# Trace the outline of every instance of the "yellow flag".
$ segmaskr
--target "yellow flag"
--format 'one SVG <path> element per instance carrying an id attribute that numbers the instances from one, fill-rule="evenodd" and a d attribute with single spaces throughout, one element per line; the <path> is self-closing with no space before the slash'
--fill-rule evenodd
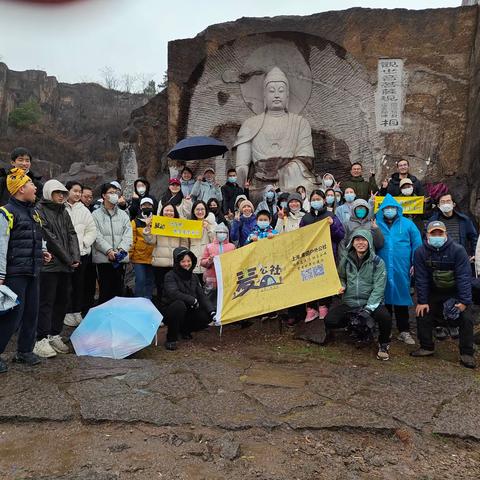
<path id="1" fill-rule="evenodd" d="M 278 235 L 271 239 L 263 239 L 241 248 L 221 255 L 214 258 L 218 286 L 217 309 L 217 318 L 223 325 L 337 294 L 341 286 L 332 249 L 329 224 L 327 219 L 291 232 Z"/>
<path id="2" fill-rule="evenodd" d="M 424 214 L 424 196 L 400 196 L 398 197 L 393 197 L 403 208 L 403 214 Z M 374 212 L 377 212 L 379 207 L 383 201 L 385 197 L 383 196 L 375 196 Z"/>
<path id="3" fill-rule="evenodd" d="M 151 234 L 155 235 L 186 238 L 201 238 L 203 233 L 203 222 L 200 220 L 191 220 L 180 218 L 173 218 L 155 215 L 152 218 Z"/>

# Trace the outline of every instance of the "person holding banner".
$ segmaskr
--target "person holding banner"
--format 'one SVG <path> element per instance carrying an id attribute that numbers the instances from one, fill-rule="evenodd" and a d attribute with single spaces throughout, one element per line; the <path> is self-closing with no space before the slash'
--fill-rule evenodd
<path id="1" fill-rule="evenodd" d="M 259 240 L 266 239 L 271 239 L 279 233 L 270 225 L 272 218 L 270 212 L 267 210 L 260 210 L 256 215 L 256 225 L 247 240 L 247 243 L 255 242 Z"/>
<path id="2" fill-rule="evenodd" d="M 374 323 L 378 323 L 379 333 L 377 359 L 385 361 L 389 359 L 389 345 L 391 333 L 392 321 L 390 314 L 384 305 L 384 293 L 387 280 L 385 263 L 379 256 L 375 255 L 371 233 L 367 230 L 357 229 L 347 248 L 347 252 L 342 258 L 339 265 L 339 276 L 342 286 L 339 293 L 343 295 L 341 304 L 331 309 L 328 314 L 325 321 L 326 328 L 349 328 L 357 341 L 361 344 L 372 339 Z"/>
<path id="3" fill-rule="evenodd" d="M 376 213 L 376 221 L 384 236 L 384 245 L 377 253 L 384 260 L 387 270 L 387 283 L 385 293 L 385 304 L 390 313 L 394 312 L 399 332 L 398 339 L 409 345 L 416 344 L 410 333 L 409 314 L 409 306 L 413 305 L 410 289 L 414 252 L 422 243 L 420 232 L 412 221 L 403 216 L 403 207 L 388 193 Z"/>
<path id="4" fill-rule="evenodd" d="M 163 321 L 168 327 L 165 346 L 167 350 L 176 350 L 179 334 L 185 339 L 192 339 L 191 332 L 205 329 L 211 321 L 215 321 L 215 311 L 212 305 L 204 293 L 202 286 L 197 275 L 193 274 L 197 263 L 197 258 L 188 248 L 180 247 L 173 251 L 173 269 L 166 274 L 160 310 L 163 316 Z"/>
<path id="5" fill-rule="evenodd" d="M 176 248 L 183 247 L 188 247 L 188 239 L 184 238 L 158 235 L 153 235 L 151 232 L 152 217 L 145 220 L 146 225 L 142 232 L 145 242 L 153 247 L 151 259 L 157 292 L 157 297 L 161 299 L 165 276 L 173 268 L 173 252 Z M 167 204 L 161 207 L 159 215 L 170 218 L 179 218 L 179 213 L 175 206 L 171 204 Z"/>

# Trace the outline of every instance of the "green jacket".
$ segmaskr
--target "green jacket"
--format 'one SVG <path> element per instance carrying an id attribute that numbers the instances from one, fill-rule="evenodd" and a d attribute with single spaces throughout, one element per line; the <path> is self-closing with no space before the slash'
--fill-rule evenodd
<path id="1" fill-rule="evenodd" d="M 376 177 L 372 175 L 367 183 L 363 177 L 355 177 L 351 176 L 348 180 L 341 182 L 341 187 L 344 192 L 346 188 L 352 188 L 355 190 L 356 198 L 360 198 L 368 201 L 371 196 L 371 192 L 376 193 L 378 189 L 375 178 Z"/>
<path id="2" fill-rule="evenodd" d="M 373 311 L 384 302 L 384 294 L 387 278 L 385 264 L 381 258 L 375 255 L 371 233 L 367 230 L 359 229 L 354 232 L 354 236 L 349 243 L 345 253 L 340 260 L 339 269 L 339 276 L 343 287 L 345 287 L 345 291 L 341 302 L 353 308 L 359 308 L 364 307 L 369 310 Z M 356 236 L 361 236 L 369 242 L 369 255 L 363 262 L 359 268 L 357 262 L 357 255 L 353 247 L 353 241 Z"/>

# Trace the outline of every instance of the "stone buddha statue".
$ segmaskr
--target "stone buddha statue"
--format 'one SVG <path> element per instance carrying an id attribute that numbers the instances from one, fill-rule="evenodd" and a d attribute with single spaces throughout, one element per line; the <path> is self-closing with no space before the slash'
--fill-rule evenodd
<path id="1" fill-rule="evenodd" d="M 233 148 L 236 152 L 236 166 L 239 183 L 243 187 L 248 175 L 250 164 L 253 164 L 253 176 L 250 189 L 258 196 L 266 184 L 276 184 L 283 191 L 294 191 L 297 186 L 302 185 L 309 191 L 313 190 L 319 183 L 315 175 L 312 171 L 314 153 L 312 143 L 311 127 L 306 119 L 299 115 L 288 112 L 289 88 L 289 82 L 286 76 L 278 67 L 274 67 L 264 78 L 264 99 L 265 111 L 261 114 L 249 118 L 242 124 Z"/>

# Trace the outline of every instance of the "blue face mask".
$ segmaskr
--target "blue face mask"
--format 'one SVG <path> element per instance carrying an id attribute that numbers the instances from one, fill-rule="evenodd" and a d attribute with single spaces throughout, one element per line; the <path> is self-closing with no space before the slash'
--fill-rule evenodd
<path id="1" fill-rule="evenodd" d="M 272 191 L 268 191 L 266 195 L 266 198 L 270 200 L 274 198 L 275 193 Z"/>
<path id="2" fill-rule="evenodd" d="M 281 208 L 286 209 L 288 204 L 286 203 L 288 202 L 283 201 L 285 202 L 281 202 L 280 205 Z"/>
<path id="3" fill-rule="evenodd" d="M 366 208 L 364 207 L 357 207 L 355 210 L 355 214 L 357 218 L 362 219 L 366 218 L 366 217 L 368 213 Z"/>
<path id="4" fill-rule="evenodd" d="M 331 195 L 327 195 L 326 198 L 326 203 L 329 205 L 333 205 L 335 201 L 335 197 Z"/>
<path id="5" fill-rule="evenodd" d="M 385 218 L 389 219 L 393 219 L 397 214 L 397 208 L 393 207 L 387 207 L 383 210 L 383 214 Z"/>
<path id="6" fill-rule="evenodd" d="M 229 176 L 228 178 L 228 182 L 231 183 L 236 183 L 237 179 L 237 177 L 235 176 Z"/>
<path id="7" fill-rule="evenodd" d="M 432 236 L 428 238 L 428 244 L 435 248 L 440 248 L 444 245 L 448 238 L 444 237 Z"/>
<path id="8" fill-rule="evenodd" d="M 355 200 L 356 196 L 354 193 L 348 193 L 344 195 L 344 197 L 346 202 L 349 203 L 353 202 Z"/>
<path id="9" fill-rule="evenodd" d="M 257 226 L 262 230 L 264 230 L 268 228 L 270 224 L 270 222 L 268 221 L 258 220 L 257 222 Z"/>
<path id="10" fill-rule="evenodd" d="M 310 202 L 312 208 L 317 211 L 323 208 L 324 207 L 324 203 L 323 200 L 315 200 Z"/>

